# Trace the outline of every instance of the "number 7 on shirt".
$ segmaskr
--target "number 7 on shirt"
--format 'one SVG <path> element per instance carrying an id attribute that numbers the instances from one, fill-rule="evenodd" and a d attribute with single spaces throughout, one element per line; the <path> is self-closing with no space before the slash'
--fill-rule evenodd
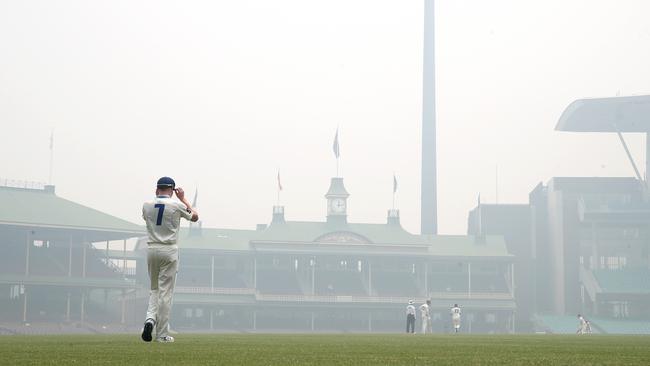
<path id="1" fill-rule="evenodd" d="M 158 209 L 158 213 L 156 223 L 157 226 L 160 226 L 162 223 L 163 214 L 165 207 L 165 205 L 163 204 L 155 204 L 154 207 Z"/>

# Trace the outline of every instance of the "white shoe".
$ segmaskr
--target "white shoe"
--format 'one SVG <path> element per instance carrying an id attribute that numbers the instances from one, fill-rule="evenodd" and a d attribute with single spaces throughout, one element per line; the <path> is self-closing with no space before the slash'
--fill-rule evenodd
<path id="1" fill-rule="evenodd" d="M 164 336 L 163 337 L 159 337 L 155 340 L 158 342 L 163 343 L 172 343 L 174 342 L 174 338 L 171 336 Z"/>

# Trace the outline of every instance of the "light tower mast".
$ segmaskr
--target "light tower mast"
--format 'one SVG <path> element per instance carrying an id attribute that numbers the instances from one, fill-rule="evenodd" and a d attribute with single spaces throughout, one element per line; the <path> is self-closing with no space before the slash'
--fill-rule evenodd
<path id="1" fill-rule="evenodd" d="M 422 157 L 421 162 L 422 166 L 421 179 L 421 234 L 437 234 L 438 230 L 437 223 L 437 192 L 436 135 L 435 90 L 435 39 L 434 0 L 424 0 L 424 7 L 423 77 L 422 124 Z"/>

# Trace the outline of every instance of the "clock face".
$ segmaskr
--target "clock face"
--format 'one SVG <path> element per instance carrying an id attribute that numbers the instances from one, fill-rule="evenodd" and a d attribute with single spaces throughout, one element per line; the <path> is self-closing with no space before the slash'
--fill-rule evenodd
<path id="1" fill-rule="evenodd" d="M 336 199 L 332 199 L 330 204 L 331 210 L 334 213 L 344 213 L 346 209 L 346 203 L 344 199 L 340 198 L 334 198 Z"/>

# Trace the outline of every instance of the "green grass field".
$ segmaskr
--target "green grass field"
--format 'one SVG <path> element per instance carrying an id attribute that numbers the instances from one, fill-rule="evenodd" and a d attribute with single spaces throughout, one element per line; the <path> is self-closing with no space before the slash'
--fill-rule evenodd
<path id="1" fill-rule="evenodd" d="M 179 335 L 174 344 L 144 343 L 136 335 L 53 336 L 0 336 L 0 365 L 15 365 L 55 364 L 60 365 L 138 365 L 142 364 L 175 365 L 396 365 L 601 365 L 650 365 L 650 336 L 605 336 L 601 335 L 581 336 L 527 335 L 516 336 L 460 335 L 402 335 L 332 334 L 324 335 L 302 334 L 283 335 L 269 334 Z"/>

